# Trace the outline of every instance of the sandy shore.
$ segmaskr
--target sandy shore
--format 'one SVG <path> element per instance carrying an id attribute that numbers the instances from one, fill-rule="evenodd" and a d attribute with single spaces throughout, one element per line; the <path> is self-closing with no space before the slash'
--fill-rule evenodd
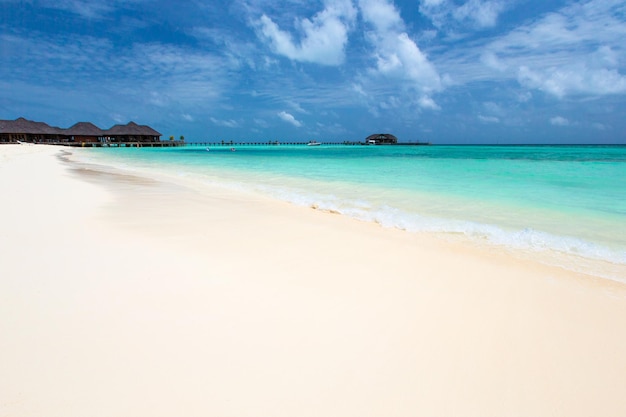
<path id="1" fill-rule="evenodd" d="M 0 416 L 108 416 L 286 416 L 290 417 L 445 416 L 626 416 L 626 285 L 568 272 L 444 242 L 262 198 L 218 189 L 204 196 L 182 186 L 128 176 L 76 168 L 58 158 L 62 150 L 54 147 L 7 145 L 0 150 Z"/>

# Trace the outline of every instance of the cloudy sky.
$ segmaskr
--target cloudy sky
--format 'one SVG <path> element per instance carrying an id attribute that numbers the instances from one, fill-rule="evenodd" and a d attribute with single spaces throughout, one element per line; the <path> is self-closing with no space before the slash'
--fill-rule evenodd
<path id="1" fill-rule="evenodd" d="M 402 141 L 428 141 L 435 143 L 626 143 L 626 0 L 235 0 L 231 1 L 183 0 L 0 0 L 0 120 L 24 117 L 62 127 L 89 120 L 103 128 L 130 121 L 151 125 L 166 137 L 183 135 L 189 140 L 361 140 L 370 133 L 391 132 Z"/>

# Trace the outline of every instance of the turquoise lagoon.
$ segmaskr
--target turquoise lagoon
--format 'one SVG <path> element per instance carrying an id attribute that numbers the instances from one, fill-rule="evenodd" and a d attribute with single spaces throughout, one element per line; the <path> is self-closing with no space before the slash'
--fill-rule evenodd
<path id="1" fill-rule="evenodd" d="M 626 147 L 620 146 L 360 146 L 326 145 L 312 147 L 300 145 L 238 145 L 232 151 L 230 146 L 188 146 L 173 148 L 104 148 L 81 150 L 81 159 L 141 174 L 178 177 L 196 183 L 251 191 L 303 206 L 310 206 L 413 233 L 428 232 L 445 239 L 464 239 L 479 245 L 502 249 L 570 269 L 625 281 L 626 255 Z"/>

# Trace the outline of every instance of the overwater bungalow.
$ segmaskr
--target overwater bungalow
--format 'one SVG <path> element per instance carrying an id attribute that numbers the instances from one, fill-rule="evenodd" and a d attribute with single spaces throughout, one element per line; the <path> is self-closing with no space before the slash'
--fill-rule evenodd
<path id="1" fill-rule="evenodd" d="M 0 120 L 0 143 L 10 143 L 23 142 L 44 143 L 62 141 L 65 137 L 64 130 L 57 127 L 53 127 L 43 122 L 37 122 L 28 120 L 22 117 L 15 120 Z"/>
<path id="2" fill-rule="evenodd" d="M 82 143 L 92 143 L 103 142 L 105 139 L 105 135 L 103 130 L 93 124 L 89 122 L 78 122 L 69 128 L 64 130 L 65 135 L 67 136 L 69 141 L 73 142 Z"/>
<path id="3" fill-rule="evenodd" d="M 141 143 L 146 142 L 155 142 L 160 140 L 161 133 L 160 133 L 148 126 L 144 125 L 138 125 L 132 121 L 125 125 L 118 124 L 112 127 L 105 132 L 106 136 L 113 142 L 137 142 Z"/>
<path id="4" fill-rule="evenodd" d="M 378 145 L 385 144 L 397 144 L 398 142 L 397 137 L 391 134 L 385 133 L 379 133 L 368 136 L 365 140 L 366 144 Z"/>
<path id="5" fill-rule="evenodd" d="M 136 144 L 149 143 L 154 144 L 160 142 L 161 133 L 146 125 L 139 125 L 131 121 L 125 125 L 116 125 L 107 130 L 102 129 L 90 122 L 79 122 L 66 129 L 50 126 L 46 123 L 33 121 L 21 117 L 15 120 L 0 120 L 0 143 L 15 143 L 19 142 L 38 143 L 72 144 L 76 145 L 89 144 L 93 145 L 110 144 Z"/>

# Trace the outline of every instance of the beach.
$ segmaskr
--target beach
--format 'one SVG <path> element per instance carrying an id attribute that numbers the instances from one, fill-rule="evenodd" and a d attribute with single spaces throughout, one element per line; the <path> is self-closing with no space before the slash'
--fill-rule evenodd
<path id="1" fill-rule="evenodd" d="M 517 258 L 505 253 L 437 239 L 428 233 L 409 233 L 319 210 L 270 199 L 257 194 L 219 188 L 201 194 L 179 182 L 148 178 L 117 170 L 102 170 L 72 162 L 71 149 L 44 145 L 2 145 L 0 155 L 0 416 L 344 416 L 626 416 L 626 284 Z"/>

